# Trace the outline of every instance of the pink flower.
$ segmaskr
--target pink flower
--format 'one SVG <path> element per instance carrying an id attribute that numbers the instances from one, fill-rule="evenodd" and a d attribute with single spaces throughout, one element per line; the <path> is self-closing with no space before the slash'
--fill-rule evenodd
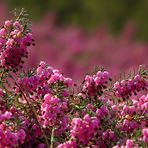
<path id="1" fill-rule="evenodd" d="M 1 37 L 5 37 L 6 33 L 6 32 L 5 28 L 1 28 L 3 29 L 0 29 L 0 35 Z"/>

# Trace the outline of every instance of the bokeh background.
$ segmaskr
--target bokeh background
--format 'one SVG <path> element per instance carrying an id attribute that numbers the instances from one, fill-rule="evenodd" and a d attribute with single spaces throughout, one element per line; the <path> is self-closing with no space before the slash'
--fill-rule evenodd
<path id="1" fill-rule="evenodd" d="M 39 61 L 43 60 L 55 68 L 59 69 L 67 76 L 72 77 L 75 81 L 79 81 L 87 73 L 93 71 L 96 67 L 103 66 L 113 74 L 117 74 L 134 69 L 143 64 L 147 67 L 148 61 L 148 0 L 72 0 L 0 0 L 0 25 L 2 25 L 3 21 L 9 18 L 9 12 L 15 8 L 25 8 L 28 12 L 29 16 L 32 21 L 32 28 L 37 46 L 31 48 L 29 52 L 29 58 L 25 66 L 27 70 L 39 64 Z"/>

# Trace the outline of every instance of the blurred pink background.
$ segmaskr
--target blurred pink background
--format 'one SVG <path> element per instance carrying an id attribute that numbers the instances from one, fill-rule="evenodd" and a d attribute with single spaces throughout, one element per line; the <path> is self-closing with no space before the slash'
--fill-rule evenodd
<path id="1" fill-rule="evenodd" d="M 147 67 L 148 61 L 148 43 L 144 42 L 139 42 L 134 40 L 134 36 L 136 31 L 136 27 L 131 23 L 127 23 L 124 28 L 120 35 L 116 36 L 111 35 L 108 30 L 106 26 L 99 26 L 95 31 L 89 32 L 80 27 L 72 26 L 65 27 L 57 25 L 56 24 L 57 17 L 52 13 L 48 13 L 38 22 L 33 22 L 32 28 L 36 44 L 35 47 L 30 48 L 29 53 L 29 58 L 26 62 L 25 68 L 29 69 L 37 66 L 41 60 L 46 61 L 49 65 L 61 70 L 65 75 L 70 77 L 77 81 L 81 80 L 87 72 L 91 72 L 94 68 L 94 67 L 102 65 L 114 75 L 131 69 L 132 68 L 137 68 L 138 65 L 145 64 Z M 5 4 L 0 3 L 0 25 L 2 26 L 4 21 L 9 18 L 8 15 L 8 10 Z"/>

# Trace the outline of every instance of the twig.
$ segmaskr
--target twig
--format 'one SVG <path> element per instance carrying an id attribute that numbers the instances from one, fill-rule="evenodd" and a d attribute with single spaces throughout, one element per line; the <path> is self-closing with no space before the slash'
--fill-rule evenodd
<path id="1" fill-rule="evenodd" d="M 54 136 L 54 127 L 53 127 L 51 135 L 50 146 L 50 148 L 53 148 L 53 144 Z"/>

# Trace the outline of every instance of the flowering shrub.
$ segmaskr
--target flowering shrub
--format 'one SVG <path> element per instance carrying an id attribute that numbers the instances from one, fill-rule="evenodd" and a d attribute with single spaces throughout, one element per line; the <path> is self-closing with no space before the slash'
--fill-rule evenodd
<path id="1" fill-rule="evenodd" d="M 28 52 L 28 46 L 34 43 L 33 37 L 27 21 L 23 10 L 14 20 L 7 20 L 0 31 L 0 65 L 1 63 L 0 72 L 0 147 L 8 148 L 15 147 L 31 147 L 44 148 L 48 147 L 67 148 L 91 147 L 95 148 L 102 147 L 106 148 L 111 147 L 115 148 L 146 147 L 148 146 L 148 96 L 147 92 L 148 86 L 148 71 L 141 66 L 140 67 L 136 74 L 130 74 L 122 80 L 115 81 L 109 72 L 101 68 L 96 72 L 91 75 L 87 75 L 82 83 L 76 85 L 71 78 L 67 78 L 58 70 L 48 66 L 45 62 L 41 61 L 38 67 L 26 72 L 20 69 Z"/>

